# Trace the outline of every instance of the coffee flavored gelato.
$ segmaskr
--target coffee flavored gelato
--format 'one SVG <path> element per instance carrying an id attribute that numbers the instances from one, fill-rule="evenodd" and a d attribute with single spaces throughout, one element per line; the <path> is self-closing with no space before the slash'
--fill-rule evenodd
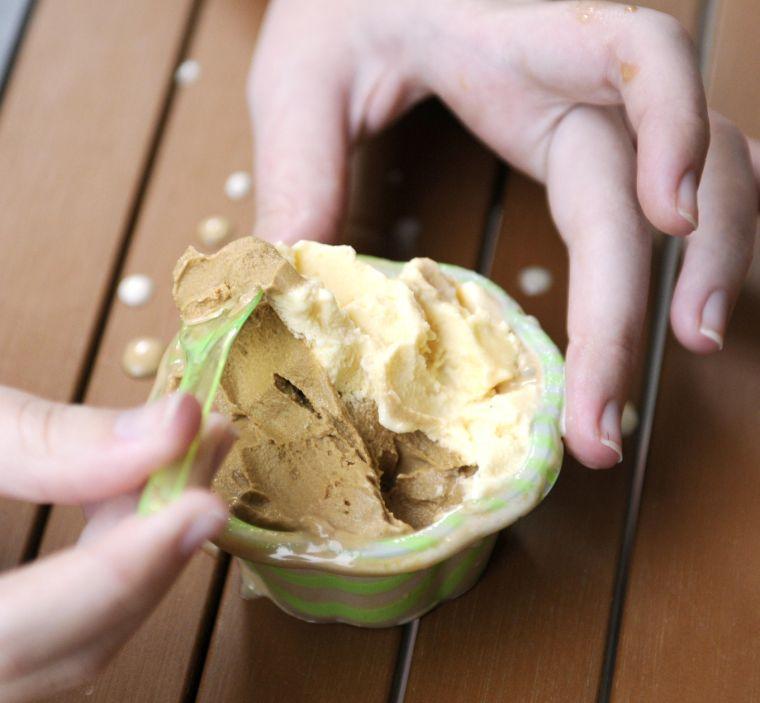
<path id="1" fill-rule="evenodd" d="M 251 524 L 278 530 L 301 530 L 320 536 L 376 538 L 398 535 L 427 526 L 464 500 L 481 496 L 519 469 L 527 455 L 531 420 L 539 399 L 539 383 L 532 358 L 505 323 L 497 302 L 477 283 L 457 283 L 429 259 L 415 259 L 404 265 L 396 279 L 358 258 L 352 248 L 303 241 L 290 248 L 247 237 L 235 241 L 209 257 L 189 247 L 174 267 L 174 297 L 184 322 L 208 318 L 218 308 L 261 287 L 265 298 L 243 327 L 230 353 L 217 398 L 217 408 L 230 417 L 240 436 L 214 480 L 213 489 L 230 503 L 232 514 Z"/>

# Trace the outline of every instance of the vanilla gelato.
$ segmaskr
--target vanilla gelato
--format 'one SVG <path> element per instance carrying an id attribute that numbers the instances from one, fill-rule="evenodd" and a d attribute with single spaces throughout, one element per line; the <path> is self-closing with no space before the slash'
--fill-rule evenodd
<path id="1" fill-rule="evenodd" d="M 341 533 L 373 538 L 407 532 L 430 524 L 464 500 L 487 494 L 497 483 L 518 471 L 527 456 L 531 422 L 539 401 L 537 365 L 503 319 L 499 306 L 479 284 L 455 282 L 430 259 L 415 259 L 405 264 L 398 278 L 388 277 L 347 247 L 307 242 L 275 247 L 250 237 L 235 241 L 211 257 L 189 248 L 175 267 L 174 297 L 185 322 L 205 317 L 230 299 L 262 287 L 266 296 L 236 339 L 223 375 L 217 403 L 239 429 L 240 437 L 216 478 L 214 488 L 230 502 L 233 513 L 250 523 L 281 530 L 303 530 L 322 535 Z"/>

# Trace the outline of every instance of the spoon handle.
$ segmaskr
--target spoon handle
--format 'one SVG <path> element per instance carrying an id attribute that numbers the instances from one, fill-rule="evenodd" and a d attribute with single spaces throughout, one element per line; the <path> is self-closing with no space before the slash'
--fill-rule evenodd
<path id="1" fill-rule="evenodd" d="M 188 485 L 197 485 L 194 463 L 200 444 L 204 424 L 213 404 L 230 350 L 241 328 L 261 300 L 263 293 L 259 292 L 246 306 L 231 317 L 223 316 L 199 325 L 184 325 L 179 335 L 179 351 L 175 348 L 174 353 L 184 357 L 185 366 L 178 391 L 194 395 L 202 407 L 201 429 L 182 458 L 157 471 L 149 479 L 138 504 L 138 514 L 148 514 L 154 512 L 178 497 Z"/>

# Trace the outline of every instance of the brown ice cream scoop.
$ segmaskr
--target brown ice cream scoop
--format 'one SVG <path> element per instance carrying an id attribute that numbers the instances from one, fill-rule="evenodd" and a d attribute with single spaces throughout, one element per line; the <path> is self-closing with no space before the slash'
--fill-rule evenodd
<path id="1" fill-rule="evenodd" d="M 176 263 L 173 273 L 173 296 L 183 321 L 187 323 L 211 315 L 230 300 L 250 295 L 261 288 L 265 293 L 274 289 L 283 292 L 297 285 L 304 279 L 277 251 L 272 245 L 252 237 L 246 237 L 234 241 L 212 256 L 203 255 L 190 245 Z"/>
<path id="2" fill-rule="evenodd" d="M 365 443 L 353 424 L 325 372 L 313 357 L 305 343 L 292 335 L 269 306 L 264 305 L 257 310 L 241 332 L 231 352 L 221 382 L 219 407 L 232 417 L 240 437 L 214 482 L 214 488 L 231 503 L 234 514 L 249 522 L 270 528 L 329 533 L 337 531 L 374 537 L 402 532 L 409 529 L 389 512 L 380 494 L 378 474 Z"/>

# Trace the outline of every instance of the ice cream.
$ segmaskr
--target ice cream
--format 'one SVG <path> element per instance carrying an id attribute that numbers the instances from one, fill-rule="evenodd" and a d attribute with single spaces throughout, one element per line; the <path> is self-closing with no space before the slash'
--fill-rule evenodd
<path id="1" fill-rule="evenodd" d="M 393 279 L 357 256 L 351 247 L 333 247 L 311 242 L 276 247 L 249 237 L 237 240 L 210 257 L 189 248 L 176 264 L 174 295 L 184 321 L 204 318 L 230 299 L 262 287 L 266 297 L 237 337 L 223 375 L 217 404 L 233 421 L 241 436 L 215 479 L 214 489 L 229 501 L 233 514 L 255 525 L 284 530 L 303 530 L 320 535 L 342 534 L 373 538 L 403 533 L 428 525 L 466 499 L 481 496 L 519 469 L 527 455 L 531 420 L 537 407 L 539 383 L 532 358 L 503 320 L 498 304 L 476 283 L 457 284 L 429 259 L 413 259 Z"/>

